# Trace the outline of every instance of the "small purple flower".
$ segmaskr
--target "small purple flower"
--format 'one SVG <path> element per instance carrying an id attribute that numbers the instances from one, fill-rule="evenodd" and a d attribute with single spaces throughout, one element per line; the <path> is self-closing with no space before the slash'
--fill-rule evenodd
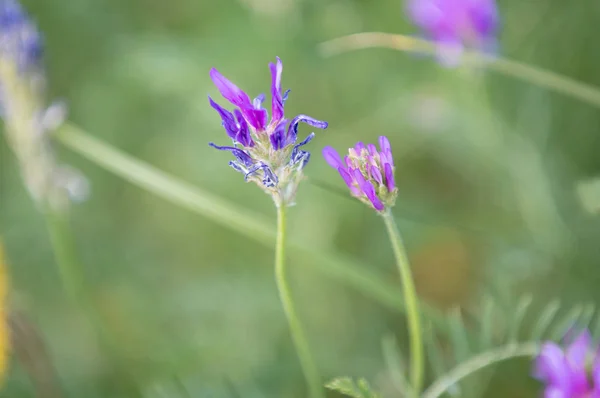
<path id="1" fill-rule="evenodd" d="M 589 332 L 584 331 L 563 350 L 560 346 L 552 342 L 548 342 L 543 345 L 535 365 L 534 376 L 545 384 L 545 398 L 600 398 L 600 359 L 597 348 L 592 346 L 592 340 Z"/>
<path id="2" fill-rule="evenodd" d="M 327 163 L 332 167 L 336 169 L 350 190 L 351 194 L 380 212 L 393 205 L 397 195 L 397 190 L 394 178 L 394 166 L 390 143 L 386 136 L 381 136 L 379 140 L 380 148 L 378 152 L 376 145 L 358 142 L 354 147 L 349 149 L 349 155 L 345 156 L 343 161 L 335 149 L 328 146 L 323 149 L 323 155 Z"/>
<path id="3" fill-rule="evenodd" d="M 497 8 L 494 0 L 409 0 L 407 10 L 410 17 L 424 32 L 427 37 L 439 45 L 438 57 L 443 64 L 452 65 L 457 63 L 465 47 L 486 51 L 494 51 L 496 44 L 496 37 L 499 25 Z"/>
<path id="4" fill-rule="evenodd" d="M 322 129 L 327 128 L 327 123 L 304 115 L 299 115 L 290 120 L 285 118 L 284 106 L 289 94 L 289 90 L 282 93 L 281 80 L 283 65 L 278 57 L 276 63 L 269 64 L 272 79 L 271 88 L 272 103 L 271 108 L 271 119 L 269 120 L 268 111 L 262 107 L 265 97 L 262 93 L 253 100 L 243 91 L 213 68 L 210 72 L 210 77 L 224 98 L 236 107 L 233 113 L 223 108 L 209 97 L 209 103 L 220 115 L 224 129 L 233 142 L 233 146 L 220 146 L 210 143 L 214 148 L 230 151 L 237 158 L 229 164 L 236 170 L 245 174 L 245 180 L 257 182 L 268 192 L 272 194 L 277 204 L 291 204 L 298 184 L 302 176 L 302 170 L 310 160 L 310 153 L 299 148 L 307 144 L 314 136 L 314 132 L 297 144 L 299 122 Z"/>

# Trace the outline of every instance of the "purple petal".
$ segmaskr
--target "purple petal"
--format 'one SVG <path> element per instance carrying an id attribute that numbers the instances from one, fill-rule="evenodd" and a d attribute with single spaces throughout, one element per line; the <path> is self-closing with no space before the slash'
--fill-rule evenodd
<path id="1" fill-rule="evenodd" d="M 278 183 L 278 179 L 269 166 L 265 164 L 258 164 L 248 171 L 248 172 L 245 176 L 246 182 L 249 177 L 255 174 L 260 170 L 264 171 L 263 172 L 263 178 L 262 183 L 267 187 L 275 187 Z"/>
<path id="2" fill-rule="evenodd" d="M 284 108 L 283 99 L 281 93 L 281 78 L 283 66 L 281 61 L 278 56 L 277 58 L 276 64 L 269 63 L 269 67 L 271 72 L 272 80 L 271 92 L 272 96 L 272 119 L 271 123 L 276 124 L 283 118 L 284 112 Z"/>
<path id="3" fill-rule="evenodd" d="M 233 115 L 233 114 L 222 107 L 217 103 L 213 101 L 209 95 L 209 102 L 211 106 L 221 115 L 222 123 L 229 137 L 236 140 L 236 136 L 238 132 L 238 127 Z"/>
<path id="4" fill-rule="evenodd" d="M 251 108 L 252 106 L 249 96 L 243 91 L 230 81 L 222 75 L 213 67 L 210 72 L 210 76 L 217 88 L 223 96 L 225 98 L 230 102 L 238 107 L 242 107 Z"/>
<path id="5" fill-rule="evenodd" d="M 351 191 L 352 194 L 356 196 L 360 196 L 361 192 L 360 189 L 355 186 L 354 182 L 355 182 L 353 177 L 352 177 L 351 173 L 342 167 L 340 167 L 337 169 L 340 175 L 348 187 Z"/>
<path id="6" fill-rule="evenodd" d="M 440 7 L 431 0 L 409 0 L 407 9 L 407 13 L 414 22 L 417 25 L 424 29 L 428 30 L 440 23 L 444 16 L 444 14 Z"/>
<path id="7" fill-rule="evenodd" d="M 253 166 L 254 162 L 250 155 L 244 151 L 240 149 L 234 147 L 224 146 L 219 146 L 211 142 L 208 145 L 219 150 L 230 151 L 236 158 L 242 164 L 247 167 Z"/>
<path id="8" fill-rule="evenodd" d="M 367 147 L 368 151 L 371 156 L 373 156 L 378 152 L 376 146 L 373 144 L 368 144 Z"/>
<path id="9" fill-rule="evenodd" d="M 305 145 L 309 142 L 314 138 L 315 134 L 314 132 L 310 134 L 304 139 L 304 140 L 294 146 L 291 153 L 290 158 L 292 164 L 294 164 L 298 163 L 301 159 L 301 158 L 306 157 L 307 152 L 301 150 L 298 148 Z"/>
<path id="10" fill-rule="evenodd" d="M 320 121 L 305 115 L 299 115 L 292 119 L 289 125 L 287 135 L 287 143 L 294 143 L 297 138 L 297 133 L 298 125 L 301 121 L 311 126 L 322 129 L 326 129 L 328 127 L 328 123 L 324 121 Z"/>
<path id="11" fill-rule="evenodd" d="M 348 156 L 346 156 L 348 155 L 344 156 L 344 161 L 346 164 L 348 168 L 353 168 L 354 166 L 352 159 Z"/>
<path id="12" fill-rule="evenodd" d="M 241 112 L 237 109 L 235 109 L 234 112 L 239 126 L 239 130 L 236 136 L 235 140 L 241 144 L 246 147 L 253 147 L 255 144 L 251 136 L 248 125 Z"/>
<path id="13" fill-rule="evenodd" d="M 384 166 L 384 171 L 386 183 L 387 188 L 390 193 L 394 190 L 396 186 L 392 167 L 389 163 L 385 163 Z"/>
<path id="14" fill-rule="evenodd" d="M 258 131 L 264 131 L 267 124 L 268 115 L 266 109 L 257 109 L 250 107 L 239 107 L 246 120 L 252 127 Z"/>
<path id="15" fill-rule="evenodd" d="M 366 149 L 366 147 L 364 143 L 359 141 L 355 144 L 354 148 L 358 156 L 360 156 L 363 149 Z"/>
<path id="16" fill-rule="evenodd" d="M 448 67 L 456 67 L 460 64 L 464 51 L 464 45 L 459 37 L 449 35 L 436 38 L 437 47 L 436 56 L 441 65 Z"/>
<path id="17" fill-rule="evenodd" d="M 545 343 L 542 347 L 541 351 L 536 361 L 533 376 L 546 383 L 567 391 L 570 389 L 570 370 L 565 360 L 563 352 L 559 346 L 554 343 Z"/>
<path id="18" fill-rule="evenodd" d="M 262 107 L 262 103 L 263 103 L 265 99 L 265 95 L 263 94 L 259 94 L 253 101 L 253 107 L 256 109 L 261 109 Z"/>
<path id="19" fill-rule="evenodd" d="M 498 13 L 495 2 L 492 0 L 470 0 L 469 9 L 468 11 L 472 27 L 476 33 L 483 37 L 489 37 L 496 33 L 498 26 Z"/>
<path id="20" fill-rule="evenodd" d="M 569 364 L 572 368 L 577 369 L 585 369 L 587 356 L 591 348 L 592 340 L 590 333 L 586 330 L 581 333 L 566 350 L 566 357 Z"/>
<path id="21" fill-rule="evenodd" d="M 359 169 L 354 169 L 354 176 L 359 186 L 362 191 L 371 202 L 376 210 L 381 211 L 385 209 L 383 204 L 377 195 L 373 186 L 370 181 L 366 181 L 364 177 Z"/>
<path id="22" fill-rule="evenodd" d="M 544 398 L 573 398 L 569 391 L 564 391 L 555 387 L 551 386 L 550 386 L 548 387 L 547 387 L 544 393 Z"/>
<path id="23" fill-rule="evenodd" d="M 270 136 L 269 138 L 273 148 L 276 150 L 278 150 L 282 149 L 285 145 L 285 127 L 286 127 L 284 123 L 280 123 L 276 128 Z"/>
<path id="24" fill-rule="evenodd" d="M 383 181 L 381 172 L 380 171 L 378 167 L 373 166 L 369 166 L 370 173 L 373 178 L 379 183 L 377 184 L 382 184 Z"/>
<path id="25" fill-rule="evenodd" d="M 391 154 L 391 145 L 387 137 L 385 136 L 380 136 L 378 140 L 379 141 L 379 145 L 382 152 L 386 153 L 390 152 Z"/>
<path id="26" fill-rule="evenodd" d="M 338 152 L 332 147 L 331 146 L 327 146 L 323 148 L 322 152 L 323 156 L 328 164 L 335 169 L 341 168 L 345 168 L 343 163 Z"/>
<path id="27" fill-rule="evenodd" d="M 282 101 L 284 105 L 287 100 L 289 95 L 289 94 L 291 91 L 291 89 L 287 89 L 283 94 L 282 97 Z"/>

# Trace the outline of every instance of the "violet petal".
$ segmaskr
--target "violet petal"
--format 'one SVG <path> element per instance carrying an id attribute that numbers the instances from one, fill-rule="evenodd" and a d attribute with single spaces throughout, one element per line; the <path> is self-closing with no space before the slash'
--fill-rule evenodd
<path id="1" fill-rule="evenodd" d="M 335 169 L 341 168 L 339 167 L 345 168 L 344 163 L 343 163 L 339 154 L 333 147 L 329 146 L 325 146 L 322 151 L 323 156 L 328 164 Z"/>
<path id="2" fill-rule="evenodd" d="M 304 152 L 306 151 L 302 151 L 298 148 L 305 145 L 313 139 L 315 135 L 314 131 L 313 133 L 309 134 L 303 141 L 295 145 L 292 150 L 290 157 L 291 164 L 295 164 L 299 161 L 301 156 L 303 156 L 304 155 L 300 152 Z"/>
<path id="3" fill-rule="evenodd" d="M 361 192 L 360 189 L 355 186 L 354 182 L 355 182 L 353 177 L 351 173 L 344 168 L 340 167 L 337 169 L 340 175 L 350 190 L 352 194 L 356 196 L 360 196 Z"/>
<path id="4" fill-rule="evenodd" d="M 238 148 L 227 146 L 219 146 L 211 142 L 208 145 L 219 150 L 230 151 L 243 166 L 249 167 L 253 166 L 254 162 L 250 155 L 244 151 Z"/>
<path id="5" fill-rule="evenodd" d="M 396 187 L 394 175 L 392 166 L 388 163 L 384 163 L 384 170 L 386 186 L 389 192 L 392 192 L 395 188 Z"/>
<path id="6" fill-rule="evenodd" d="M 379 141 L 379 145 L 382 152 L 386 153 L 390 152 L 391 154 L 391 145 L 387 137 L 385 136 L 380 136 L 378 140 Z"/>
<path id="7" fill-rule="evenodd" d="M 210 76 L 217 88 L 223 96 L 225 98 L 230 102 L 235 105 L 239 107 L 244 107 L 251 108 L 252 106 L 249 96 L 243 91 L 230 81 L 222 75 L 213 67 L 210 72 Z"/>
<path id="8" fill-rule="evenodd" d="M 385 209 L 383 204 L 377 195 L 373 186 L 370 181 L 366 181 L 364 177 L 359 169 L 354 169 L 354 176 L 359 186 L 362 191 L 371 202 L 376 210 L 381 211 Z"/>
<path id="9" fill-rule="evenodd" d="M 246 147 L 253 147 L 255 144 L 251 136 L 249 128 L 247 123 L 239 109 L 235 109 L 234 111 L 237 122 L 239 127 L 235 140 L 241 144 Z"/>
<path id="10" fill-rule="evenodd" d="M 373 156 L 378 152 L 376 146 L 373 144 L 368 144 L 367 147 L 368 151 L 371 156 Z"/>
<path id="11" fill-rule="evenodd" d="M 371 177 L 376 180 L 378 184 L 382 184 L 383 181 L 381 172 L 380 172 L 379 168 L 373 166 L 369 166 Z"/>
<path id="12" fill-rule="evenodd" d="M 326 129 L 328 127 L 328 123 L 324 121 L 320 121 L 316 119 L 310 117 L 306 115 L 298 115 L 292 119 L 288 127 L 287 135 L 286 140 L 288 144 L 296 141 L 297 137 L 298 123 L 302 122 L 314 127 L 322 129 Z"/>
<path id="13" fill-rule="evenodd" d="M 222 120 L 222 124 L 226 131 L 229 137 L 235 140 L 238 132 L 238 127 L 234 117 L 232 113 L 222 107 L 217 103 L 213 101 L 209 95 L 209 102 L 212 108 L 214 108 L 220 115 Z"/>
<path id="14" fill-rule="evenodd" d="M 266 109 L 260 109 L 239 107 L 246 120 L 252 127 L 258 131 L 263 131 L 267 125 L 267 121 L 268 115 Z"/>
<path id="15" fill-rule="evenodd" d="M 252 104 L 255 109 L 260 109 L 262 108 L 262 104 L 266 98 L 264 94 L 261 93 L 254 99 Z"/>
<path id="16" fill-rule="evenodd" d="M 545 343 L 542 347 L 539 355 L 537 358 L 534 370 L 534 377 L 546 383 L 567 391 L 570 389 L 571 382 L 570 378 L 571 374 L 570 370 L 566 362 L 562 349 L 555 343 Z"/>
<path id="17" fill-rule="evenodd" d="M 272 146 L 275 150 L 279 150 L 283 148 L 285 145 L 285 131 L 286 133 L 285 125 L 284 123 L 280 123 L 271 134 L 269 138 Z"/>
<path id="18" fill-rule="evenodd" d="M 283 100 L 281 92 L 281 78 L 283 66 L 281 61 L 278 56 L 277 58 L 276 64 L 270 63 L 269 66 L 271 72 L 272 80 L 271 92 L 272 96 L 272 119 L 271 123 L 276 124 L 283 118 L 284 112 L 284 107 Z"/>
<path id="19" fill-rule="evenodd" d="M 354 148 L 357 154 L 358 155 L 360 156 L 363 149 L 366 149 L 366 147 L 364 143 L 360 141 L 355 144 Z"/>

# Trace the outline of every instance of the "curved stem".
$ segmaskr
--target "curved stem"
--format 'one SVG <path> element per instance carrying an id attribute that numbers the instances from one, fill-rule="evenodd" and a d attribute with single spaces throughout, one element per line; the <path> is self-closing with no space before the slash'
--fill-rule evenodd
<path id="1" fill-rule="evenodd" d="M 464 55 L 465 59 L 479 63 L 485 63 L 486 67 L 500 73 L 520 79 L 583 101 L 600 108 L 600 89 L 577 81 L 568 77 L 549 71 L 504 58 L 496 57 L 473 51 L 467 51 Z M 322 43 L 321 48 L 326 55 L 332 55 L 354 50 L 378 47 L 389 48 L 402 51 L 433 54 L 437 51 L 435 43 L 424 40 L 397 34 L 392 34 L 380 32 L 365 32 L 341 37 Z"/>
<path id="2" fill-rule="evenodd" d="M 406 306 L 409 331 L 410 344 L 411 364 L 410 368 L 412 389 L 415 396 L 418 396 L 422 387 L 424 375 L 424 352 L 422 338 L 419 309 L 416 291 L 409 263 L 403 243 L 399 232 L 390 209 L 387 209 L 383 216 L 392 246 L 401 278 Z"/>
<path id="3" fill-rule="evenodd" d="M 429 387 L 423 394 L 422 398 L 437 398 L 462 379 L 486 367 L 508 359 L 522 356 L 529 357 L 535 356 L 539 350 L 539 344 L 535 342 L 526 342 L 528 343 L 511 344 L 482 353 L 460 364 Z"/>
<path id="4" fill-rule="evenodd" d="M 289 325 L 291 336 L 297 352 L 302 369 L 309 386 L 310 394 L 311 398 L 324 398 L 320 377 L 315 363 L 310 352 L 308 341 L 303 330 L 294 306 L 290 288 L 287 279 L 287 270 L 285 260 L 286 236 L 286 208 L 280 205 L 277 209 L 277 232 L 275 262 L 275 276 L 281 302 Z"/>

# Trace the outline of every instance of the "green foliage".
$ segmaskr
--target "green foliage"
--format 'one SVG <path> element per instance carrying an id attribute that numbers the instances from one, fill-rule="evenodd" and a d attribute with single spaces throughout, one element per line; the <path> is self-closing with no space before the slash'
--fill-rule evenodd
<path id="1" fill-rule="evenodd" d="M 361 378 L 356 382 L 348 377 L 341 377 L 333 380 L 326 384 L 326 387 L 332 390 L 337 391 L 345 395 L 349 396 L 353 398 L 380 398 L 380 395 L 374 392 L 369 384 L 365 379 Z"/>

